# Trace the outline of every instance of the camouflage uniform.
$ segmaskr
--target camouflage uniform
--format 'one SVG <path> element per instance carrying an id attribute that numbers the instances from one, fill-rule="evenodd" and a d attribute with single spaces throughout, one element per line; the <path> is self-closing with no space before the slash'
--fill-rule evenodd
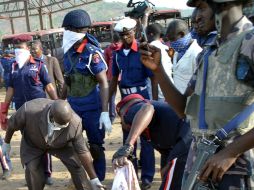
<path id="1" fill-rule="evenodd" d="M 198 118 L 200 97 L 202 89 L 204 56 L 200 59 L 201 63 L 199 66 L 197 74 L 197 79 L 194 94 L 187 100 L 186 114 L 190 119 L 192 129 L 195 139 L 190 150 L 186 166 L 185 178 L 187 176 L 195 159 L 195 152 L 197 145 L 196 141 L 204 135 L 208 139 L 219 129 L 229 122 L 232 118 L 243 110 L 247 106 L 254 102 L 254 92 L 252 87 L 243 82 L 236 79 L 236 68 L 239 62 L 244 61 L 253 64 L 252 52 L 254 33 L 252 29 L 252 25 L 246 17 L 243 17 L 234 27 L 233 32 L 229 34 L 227 40 L 218 47 L 216 47 L 216 43 L 208 48 L 214 48 L 214 50 L 208 58 L 208 70 L 206 87 L 205 108 L 206 122 L 208 126 L 208 130 L 200 130 L 198 127 Z M 253 157 L 250 150 L 238 158 L 235 164 L 227 172 L 220 183 L 216 185 L 217 189 L 225 190 L 228 189 L 239 189 L 244 186 L 251 190 L 252 185 L 250 179 L 252 162 L 251 161 Z M 229 137 L 224 141 L 225 145 L 231 142 L 236 137 L 246 132 L 252 128 L 254 123 L 254 114 L 251 114 L 240 126 L 239 128 L 230 133 Z"/>

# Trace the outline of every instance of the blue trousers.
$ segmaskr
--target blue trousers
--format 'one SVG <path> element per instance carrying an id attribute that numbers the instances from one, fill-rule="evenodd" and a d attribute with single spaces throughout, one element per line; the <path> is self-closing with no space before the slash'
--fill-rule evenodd
<path id="1" fill-rule="evenodd" d="M 100 153 L 99 157 L 93 159 L 93 163 L 95 170 L 96 174 L 100 181 L 102 181 L 105 179 L 106 167 L 106 162 L 103 145 L 104 144 L 105 132 L 104 128 L 100 130 L 99 127 L 99 120 L 101 112 L 101 110 L 100 109 L 94 110 L 85 111 L 77 110 L 73 110 L 82 118 L 82 122 L 83 130 L 85 130 L 87 135 L 89 145 L 91 146 L 96 144 L 98 148 Z"/>
<path id="2" fill-rule="evenodd" d="M 116 94 L 114 93 L 109 101 L 109 114 L 111 122 L 112 123 L 113 123 L 116 116 L 115 103 L 115 98 Z"/>

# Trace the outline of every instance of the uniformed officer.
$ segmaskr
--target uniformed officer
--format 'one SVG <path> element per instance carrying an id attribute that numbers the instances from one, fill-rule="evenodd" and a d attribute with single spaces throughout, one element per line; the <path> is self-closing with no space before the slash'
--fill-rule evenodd
<path id="1" fill-rule="evenodd" d="M 105 131 L 110 133 L 112 129 L 108 111 L 108 85 L 106 73 L 107 67 L 102 55 L 102 51 L 99 46 L 98 42 L 94 37 L 87 33 L 88 29 L 91 25 L 90 17 L 86 11 L 79 9 L 68 12 L 64 18 L 62 26 L 65 28 L 63 39 L 64 56 L 65 82 L 67 86 L 67 99 L 73 109 L 82 119 L 83 129 L 86 130 L 87 135 L 90 146 L 90 150 L 94 160 L 93 160 L 96 173 L 99 179 L 103 181 L 105 177 L 106 167 L 105 155 L 103 145 L 104 143 Z"/>
<path id="2" fill-rule="evenodd" d="M 8 110 L 11 100 L 15 103 L 16 111 L 26 102 L 38 98 L 46 98 L 45 90 L 49 95 L 51 99 L 58 99 L 56 92 L 51 82 L 45 65 L 40 59 L 36 59 L 31 56 L 27 43 L 32 40 L 32 36 L 26 35 L 19 35 L 14 38 L 13 41 L 15 45 L 15 61 L 12 65 L 9 83 L 8 81 L 8 86 L 5 98 L 5 102 L 1 102 L 1 114 L 0 112 L 1 125 L 7 125 L 7 118 Z M 50 164 L 50 160 L 45 160 L 45 165 Z M 50 175 L 47 180 L 47 181 L 52 182 Z"/>
<path id="3" fill-rule="evenodd" d="M 178 93 L 164 73 L 160 64 L 160 52 L 153 47 L 149 47 L 149 52 L 143 50 L 142 59 L 143 63 L 153 70 L 158 79 L 168 103 L 173 107 L 180 117 L 190 116 L 190 122 L 195 139 L 191 147 L 187 161 L 186 174 L 188 175 L 191 171 L 194 158 L 197 154 L 195 151 L 198 147 L 199 139 L 210 139 L 223 127 L 237 115 L 243 112 L 247 106 L 254 103 L 253 96 L 253 71 L 252 67 L 253 63 L 253 38 L 254 34 L 252 24 L 242 13 L 242 6 L 245 0 L 212 0 L 207 2 L 211 5 L 215 14 L 215 22 L 218 34 L 216 43 L 211 44 L 198 68 L 197 77 L 194 93 L 191 95 L 186 103 L 186 96 Z M 201 173 L 200 179 L 210 182 L 205 184 L 209 188 L 214 188 L 219 190 L 232 189 L 252 189 L 253 184 L 251 175 L 253 175 L 251 169 L 253 160 L 251 152 L 244 152 L 240 147 L 239 152 L 244 154 L 235 154 L 227 149 L 230 156 L 225 158 L 225 148 L 221 146 L 222 152 L 214 155 L 204 166 L 203 171 L 196 171 Z M 224 133 L 228 138 L 222 138 L 222 144 L 225 146 L 247 131 L 253 128 L 254 117 L 252 111 L 245 119 L 230 127 L 232 131 Z M 146 55 L 152 55 L 152 58 Z M 186 184 L 185 180 L 182 184 Z"/>
<path id="4" fill-rule="evenodd" d="M 181 189 L 181 183 L 188 152 L 192 139 L 189 124 L 179 118 L 167 103 L 163 102 L 146 100 L 140 95 L 136 94 L 132 94 L 127 96 L 117 104 L 117 110 L 121 118 L 124 128 L 130 132 L 124 144 L 113 156 L 113 162 L 116 167 L 120 167 L 124 164 L 124 160 L 129 156 L 131 156 L 136 140 L 141 134 L 150 140 L 154 148 L 160 152 L 161 156 L 161 176 L 163 181 L 160 189 L 171 189 L 176 190 Z"/>
<path id="5" fill-rule="evenodd" d="M 153 79 L 153 75 L 151 71 L 143 66 L 140 60 L 140 54 L 138 51 L 138 43 L 135 38 L 135 33 L 136 21 L 130 18 L 126 18 L 119 21 L 115 26 L 114 30 L 119 33 L 121 39 L 123 44 L 121 48 L 115 51 L 113 57 L 112 73 L 113 77 L 110 84 L 110 97 L 115 92 L 118 82 L 118 78 L 120 77 L 119 87 L 121 94 L 122 99 L 127 95 L 136 93 L 141 95 L 147 99 L 149 99 L 149 96 L 147 86 L 147 80 L 150 76 L 152 83 L 152 90 L 154 86 Z M 145 138 L 141 137 L 141 154 L 140 156 L 142 168 L 141 178 L 142 182 L 142 189 L 147 189 L 151 187 L 151 183 L 155 172 L 154 166 L 155 162 L 154 156 L 154 152 L 153 148 L 149 142 Z M 123 131 L 124 136 L 123 140 L 127 139 L 128 132 Z M 134 166 L 137 172 L 137 164 L 134 160 Z"/>
<path id="6" fill-rule="evenodd" d="M 32 36 L 26 35 L 19 35 L 13 39 L 15 46 L 15 61 L 12 65 L 12 68 L 10 78 L 10 82 L 9 82 L 4 104 L 1 104 L 7 106 L 4 108 L 8 108 L 9 104 L 14 96 L 13 102 L 15 102 L 15 106 L 16 110 L 20 108 L 24 103 L 30 100 L 38 98 L 46 98 L 45 89 L 49 95 L 51 99 L 57 99 L 56 92 L 49 78 L 46 67 L 41 61 L 33 58 L 30 53 L 27 43 L 32 40 Z M 0 111 L 5 111 L 4 109 Z"/>

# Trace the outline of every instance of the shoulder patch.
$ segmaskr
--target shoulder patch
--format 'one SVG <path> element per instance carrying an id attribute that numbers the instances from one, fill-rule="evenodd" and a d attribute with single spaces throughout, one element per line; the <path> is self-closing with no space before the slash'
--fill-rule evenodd
<path id="1" fill-rule="evenodd" d="M 97 53 L 93 55 L 92 59 L 93 63 L 98 64 L 101 60 L 100 55 Z"/>

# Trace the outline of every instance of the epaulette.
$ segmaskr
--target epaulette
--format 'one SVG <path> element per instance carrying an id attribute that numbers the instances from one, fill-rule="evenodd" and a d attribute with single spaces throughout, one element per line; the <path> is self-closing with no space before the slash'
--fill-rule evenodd
<path id="1" fill-rule="evenodd" d="M 90 43 L 87 43 L 86 46 L 87 51 L 91 54 L 93 54 L 97 51 L 101 51 L 100 48 L 97 47 Z"/>
<path id="2" fill-rule="evenodd" d="M 90 34 L 87 33 L 86 36 L 87 39 L 89 43 L 90 43 L 95 46 L 95 47 L 100 48 L 100 44 L 95 37 Z"/>

